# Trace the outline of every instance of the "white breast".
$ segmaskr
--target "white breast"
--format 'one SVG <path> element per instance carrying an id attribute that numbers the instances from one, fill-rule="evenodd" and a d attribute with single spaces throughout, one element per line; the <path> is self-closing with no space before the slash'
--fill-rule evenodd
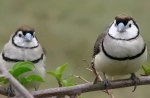
<path id="1" fill-rule="evenodd" d="M 39 47 L 32 49 L 24 49 L 16 47 L 9 42 L 10 43 L 7 43 L 4 47 L 3 51 L 5 55 L 6 56 L 13 59 L 17 59 L 21 60 L 30 61 L 36 60 L 42 56 L 40 55 L 44 52 L 43 51 L 40 45 Z M 33 64 L 35 65 L 35 69 L 31 72 L 26 73 L 29 74 L 37 74 L 44 78 L 45 78 L 45 56 L 44 54 L 43 60 L 41 60 L 37 63 Z M 0 55 L 0 64 L 4 64 L 7 68 L 8 69 L 10 69 L 15 63 L 16 62 L 7 61 L 3 60 L 2 56 L 2 52 Z M 34 88 L 33 82 L 31 87 L 30 85 L 29 88 Z M 39 84 L 38 82 L 35 86 L 39 86 Z M 23 75 L 23 76 L 27 76 L 25 75 L 27 74 Z M 35 87 L 37 88 L 39 87 Z"/>
<path id="2" fill-rule="evenodd" d="M 104 43 L 103 44 L 106 51 L 109 55 L 121 58 L 124 57 L 128 57 L 128 56 L 130 57 L 135 55 L 141 52 L 143 48 L 145 43 L 144 42 L 141 36 L 139 36 L 135 39 L 127 41 L 123 40 L 119 40 L 113 39 L 107 35 L 104 40 Z"/>
<path id="3" fill-rule="evenodd" d="M 104 72 L 107 74 L 112 75 L 124 75 L 136 72 L 137 71 L 138 71 L 141 66 L 147 59 L 147 49 L 140 57 L 130 60 L 123 60 L 121 61 L 112 59 L 106 56 L 102 50 L 101 48 L 101 52 L 95 56 L 95 66 L 99 71 Z M 125 41 L 117 40 L 113 39 L 108 36 L 106 36 L 104 40 L 104 46 L 107 53 L 112 56 L 120 58 L 129 56 L 133 56 L 141 52 L 143 48 L 144 44 L 144 42 L 141 36 L 133 40 L 129 41 Z"/>

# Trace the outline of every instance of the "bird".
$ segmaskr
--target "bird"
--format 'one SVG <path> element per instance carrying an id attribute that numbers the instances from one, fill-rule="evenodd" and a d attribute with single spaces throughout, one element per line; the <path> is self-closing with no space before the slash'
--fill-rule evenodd
<path id="1" fill-rule="evenodd" d="M 104 32 L 99 35 L 95 43 L 93 51 L 92 60 L 92 67 L 94 72 L 96 76 L 96 80 L 94 81 L 99 81 L 98 74 L 100 72 L 102 73 L 104 77 L 104 82 L 106 79 L 106 85 L 108 82 L 108 80 L 106 76 L 115 77 L 115 76 L 119 76 L 121 77 L 125 75 L 131 75 L 131 77 L 130 77 L 133 81 L 135 85 L 138 81 L 138 77 L 135 74 L 147 60 L 147 47 L 145 42 L 144 41 L 144 40 L 140 34 L 140 30 L 138 25 L 134 19 L 130 16 L 124 14 L 120 14 L 116 16 L 114 20 L 107 28 Z M 136 86 L 135 87 L 133 91 L 135 90 Z"/>
<path id="2" fill-rule="evenodd" d="M 23 25 L 18 28 L 17 29 L 11 36 L 9 40 L 4 46 L 0 55 L 0 63 L 4 65 L 5 65 L 8 70 L 12 68 L 15 63 L 21 61 L 25 62 L 26 61 L 32 62 L 35 66 L 35 67 L 32 72 L 29 72 L 29 74 L 36 74 L 40 76 L 44 79 L 45 77 L 46 72 L 45 69 L 45 62 L 46 58 L 45 53 L 42 47 L 39 43 L 37 37 L 36 37 L 34 28 L 31 27 L 27 25 Z M 41 84 L 36 82 L 34 83 L 28 83 L 30 84 L 25 87 L 28 89 L 38 89 L 40 85 Z"/>

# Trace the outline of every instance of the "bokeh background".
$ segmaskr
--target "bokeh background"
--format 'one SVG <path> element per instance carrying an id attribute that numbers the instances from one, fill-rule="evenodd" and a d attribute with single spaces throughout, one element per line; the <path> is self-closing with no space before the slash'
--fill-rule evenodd
<path id="1" fill-rule="evenodd" d="M 135 18 L 140 27 L 141 34 L 142 34 L 148 46 L 148 50 L 150 50 L 150 37 L 149 39 L 150 31 L 150 1 L 146 0 L 145 1 L 141 0 L 0 0 L 0 48 L 2 49 L 3 45 L 7 42 L 11 34 L 21 25 L 25 24 L 35 28 L 37 36 L 39 41 L 46 50 L 47 56 L 47 61 L 46 63 L 47 67 L 47 71 L 53 70 L 60 65 L 65 64 L 63 63 L 68 63 L 69 65 L 66 70 L 64 77 L 73 74 L 81 76 L 90 81 L 94 81 L 94 75 L 90 71 L 86 70 L 87 64 L 82 60 L 85 59 L 90 63 L 92 52 L 93 46 L 98 35 L 105 30 L 105 29 L 113 20 L 116 15 L 123 13 L 130 15 Z M 139 86 L 134 93 L 131 92 L 133 88 L 124 88 L 113 90 L 115 98 L 150 98 L 150 86 L 146 86 Z M 82 95 L 85 98 L 109 98 L 109 96 L 101 91 L 86 93 Z M 52 76 L 47 75 L 46 83 L 43 84 L 40 89 L 56 87 L 58 86 L 56 81 Z M 79 79 L 74 79 L 78 83 L 85 83 Z"/>

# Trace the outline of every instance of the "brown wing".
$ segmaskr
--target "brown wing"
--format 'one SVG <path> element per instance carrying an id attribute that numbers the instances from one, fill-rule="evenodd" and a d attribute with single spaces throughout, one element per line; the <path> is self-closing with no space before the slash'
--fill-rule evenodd
<path id="1" fill-rule="evenodd" d="M 94 59 L 95 55 L 99 53 L 100 51 L 100 45 L 102 42 L 105 36 L 107 35 L 109 28 L 111 25 L 109 25 L 105 31 L 106 32 L 101 33 L 98 37 L 95 43 L 93 53 L 93 57 Z M 112 24 L 112 23 L 111 22 L 111 24 Z"/>
<path id="2" fill-rule="evenodd" d="M 99 35 L 95 43 L 93 52 L 93 56 L 91 57 L 93 57 L 91 61 L 91 67 L 93 71 L 97 78 L 99 76 L 97 71 L 95 67 L 95 62 L 94 64 L 95 60 L 95 55 L 99 53 L 100 51 L 100 46 L 103 40 L 107 33 L 108 32 L 103 32 L 103 33 Z M 96 79 L 95 81 L 97 81 Z M 107 30 L 106 29 L 106 31 L 107 31 Z"/>
<path id="3" fill-rule="evenodd" d="M 103 33 L 99 35 L 95 43 L 93 53 L 93 57 L 96 57 L 94 56 L 100 52 L 100 45 L 102 42 L 102 41 L 106 35 L 107 33 L 108 32 L 103 32 Z"/>

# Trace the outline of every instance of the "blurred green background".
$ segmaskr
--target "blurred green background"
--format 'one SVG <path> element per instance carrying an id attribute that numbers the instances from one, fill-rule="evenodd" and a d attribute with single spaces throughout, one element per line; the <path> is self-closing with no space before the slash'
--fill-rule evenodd
<path id="1" fill-rule="evenodd" d="M 2 49 L 3 45 L 7 42 L 11 34 L 21 25 L 26 24 L 31 26 L 35 28 L 36 32 L 38 38 L 40 43 L 45 47 L 47 55 L 47 70 L 54 70 L 58 66 L 65 63 L 69 64 L 65 72 L 65 76 L 72 74 L 78 75 L 83 77 L 90 81 L 94 81 L 94 75 L 90 71 L 86 70 L 87 64 L 82 60 L 85 59 L 90 63 L 92 52 L 93 46 L 98 35 L 105 30 L 106 26 L 108 26 L 113 20 L 116 15 L 123 13 L 133 16 L 139 25 L 141 33 L 143 36 L 148 46 L 148 51 L 150 48 L 150 40 L 149 36 L 150 28 L 150 1 L 146 0 L 145 1 L 141 0 L 0 0 L 0 48 Z M 133 88 L 124 88 L 113 90 L 115 98 L 150 98 L 150 86 L 139 86 L 133 94 L 132 91 Z M 109 96 L 101 91 L 93 92 L 83 94 L 84 98 L 109 98 Z M 41 89 L 48 88 L 57 87 L 56 81 L 52 76 L 47 76 L 47 82 L 41 86 Z M 74 79 L 79 83 L 85 83 L 79 79 Z"/>

